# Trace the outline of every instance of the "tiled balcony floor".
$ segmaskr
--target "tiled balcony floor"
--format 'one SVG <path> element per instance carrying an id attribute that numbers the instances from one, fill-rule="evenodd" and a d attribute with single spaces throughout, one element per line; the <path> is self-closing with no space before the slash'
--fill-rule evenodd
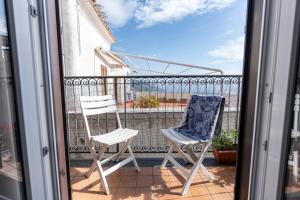
<path id="1" fill-rule="evenodd" d="M 138 174 L 133 167 L 124 167 L 107 177 L 111 193 L 110 195 L 105 195 L 103 187 L 101 187 L 101 183 L 97 170 L 89 178 L 85 178 L 84 173 L 90 168 L 76 167 L 72 167 L 70 171 L 71 175 L 72 189 L 72 193 L 73 199 L 87 200 L 128 199 L 138 200 L 167 199 L 181 199 L 214 200 L 226 200 L 233 199 L 233 195 L 235 176 L 235 167 L 229 166 L 219 166 L 215 167 L 207 167 L 210 172 L 218 179 L 213 182 L 209 182 L 200 170 L 195 178 L 189 191 L 184 197 L 180 195 L 184 181 L 175 168 L 169 167 L 161 169 L 158 167 L 141 167 L 141 170 Z"/>

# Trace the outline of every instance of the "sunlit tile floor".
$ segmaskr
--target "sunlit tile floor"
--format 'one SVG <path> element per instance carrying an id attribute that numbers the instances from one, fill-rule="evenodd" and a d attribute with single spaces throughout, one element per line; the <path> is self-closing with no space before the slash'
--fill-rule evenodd
<path id="1" fill-rule="evenodd" d="M 170 167 L 161 169 L 158 167 L 142 167 L 139 173 L 132 167 L 124 167 L 107 177 L 111 195 L 105 195 L 97 169 L 89 178 L 85 178 L 84 173 L 90 168 L 72 167 L 70 171 L 71 175 L 72 191 L 73 199 L 87 200 L 126 199 L 142 200 L 163 199 L 181 199 L 214 200 L 226 200 L 233 199 L 233 195 L 235 176 L 235 167 L 229 166 L 219 166 L 217 167 L 207 167 L 209 171 L 217 178 L 215 182 L 209 182 L 200 170 L 195 177 L 188 194 L 181 196 L 180 192 L 181 192 L 184 180 L 178 172 L 176 168 Z"/>

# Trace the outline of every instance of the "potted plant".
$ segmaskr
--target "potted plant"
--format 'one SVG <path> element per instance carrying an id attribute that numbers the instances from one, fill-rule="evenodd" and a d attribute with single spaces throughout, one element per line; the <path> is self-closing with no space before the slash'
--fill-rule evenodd
<path id="1" fill-rule="evenodd" d="M 145 108 L 158 108 L 160 104 L 159 100 L 154 96 L 150 96 L 148 97 L 140 97 L 139 99 L 135 100 L 133 105 L 134 107 Z"/>
<path id="2" fill-rule="evenodd" d="M 228 132 L 223 130 L 221 134 L 213 139 L 212 146 L 213 153 L 217 161 L 223 163 L 234 163 L 236 162 L 237 152 L 237 145 L 235 144 L 235 140 L 238 135 L 238 131 L 235 129 L 232 130 Z"/>

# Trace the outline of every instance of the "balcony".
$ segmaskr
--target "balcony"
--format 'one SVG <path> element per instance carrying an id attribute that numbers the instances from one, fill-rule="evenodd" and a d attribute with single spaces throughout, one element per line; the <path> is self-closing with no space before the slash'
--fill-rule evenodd
<path id="1" fill-rule="evenodd" d="M 218 180 L 214 182 L 208 182 L 200 170 L 192 185 L 188 194 L 182 197 L 180 193 L 184 180 L 176 169 L 169 165 L 161 170 L 159 166 L 169 146 L 166 140 L 160 133 L 160 129 L 164 128 L 173 127 L 180 123 L 188 99 L 191 94 L 208 95 L 221 95 L 226 98 L 223 119 L 222 130 L 229 131 L 238 128 L 239 122 L 242 76 L 236 75 L 203 75 L 199 76 L 122 76 L 92 77 L 65 77 L 64 82 L 66 113 L 71 169 L 70 168 L 73 195 L 74 199 L 194 199 L 233 199 L 233 193 L 235 174 L 235 165 L 224 165 L 217 163 L 210 151 L 206 156 L 204 164 Z M 101 95 L 112 94 L 117 102 L 119 110 L 122 126 L 139 130 L 139 133 L 131 145 L 141 169 L 141 173 L 136 173 L 133 167 L 127 166 L 109 176 L 109 185 L 111 189 L 111 195 L 105 195 L 100 182 L 100 178 L 96 170 L 90 178 L 85 178 L 84 173 L 88 170 L 91 163 L 91 156 L 89 152 L 88 142 L 79 101 L 79 96 Z M 93 134 L 109 132 L 116 128 L 116 119 L 113 113 L 106 114 L 89 118 Z M 120 147 L 116 145 L 108 149 L 107 155 L 118 152 Z M 194 151 L 199 151 L 202 147 L 196 147 Z"/>

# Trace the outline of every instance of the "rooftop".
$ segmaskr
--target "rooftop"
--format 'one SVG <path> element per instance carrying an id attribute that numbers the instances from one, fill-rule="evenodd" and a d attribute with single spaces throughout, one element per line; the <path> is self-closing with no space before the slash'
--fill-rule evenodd
<path id="1" fill-rule="evenodd" d="M 99 4 L 95 1 L 97 0 L 89 0 L 94 8 L 96 12 L 99 17 L 99 18 L 103 24 L 105 28 L 109 34 L 113 39 L 115 42 L 116 40 L 116 39 L 112 33 L 109 27 L 109 25 L 106 20 L 105 18 L 106 18 L 104 13 L 103 13 L 101 9 L 102 9 L 102 5 Z"/>

